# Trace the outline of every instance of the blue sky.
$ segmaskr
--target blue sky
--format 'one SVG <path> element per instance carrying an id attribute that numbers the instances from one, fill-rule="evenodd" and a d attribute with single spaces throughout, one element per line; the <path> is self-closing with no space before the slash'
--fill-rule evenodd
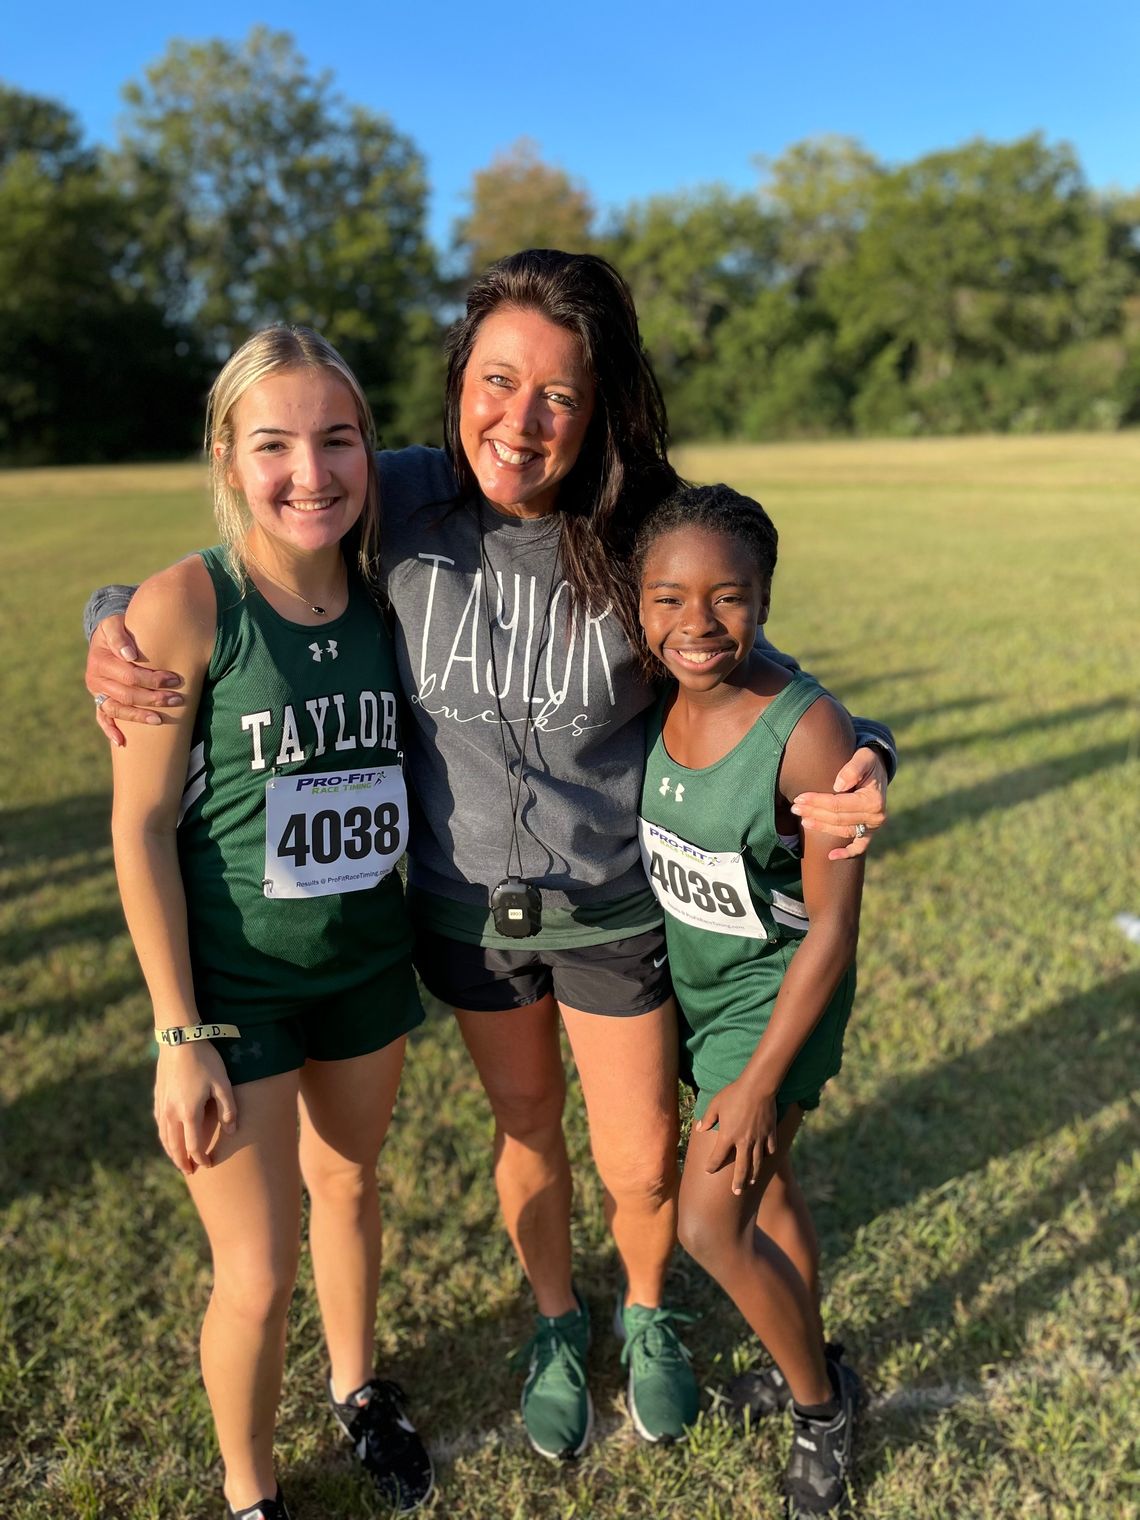
<path id="1" fill-rule="evenodd" d="M 891 163 L 979 135 L 1005 140 L 1036 129 L 1073 144 L 1093 185 L 1140 188 L 1140 3 L 1099 0 L 1078 8 L 1048 0 L 961 0 L 956 4 L 888 3 L 773 6 L 763 0 L 642 4 L 581 0 L 546 6 L 450 0 L 330 0 L 322 5 L 283 0 L 272 8 L 208 0 L 186 7 L 108 0 L 101 7 L 73 0 L 28 1 L 9 8 L 0 35 L 0 80 L 69 104 L 93 141 L 113 141 L 123 82 L 140 74 L 173 37 L 240 39 L 257 21 L 291 32 L 314 70 L 328 68 L 345 96 L 386 114 L 425 154 L 432 190 L 431 231 L 444 241 L 474 171 L 523 134 L 589 188 L 600 208 L 715 181 L 746 189 L 756 183 L 755 154 L 775 155 L 799 138 L 826 132 L 850 134 Z"/>

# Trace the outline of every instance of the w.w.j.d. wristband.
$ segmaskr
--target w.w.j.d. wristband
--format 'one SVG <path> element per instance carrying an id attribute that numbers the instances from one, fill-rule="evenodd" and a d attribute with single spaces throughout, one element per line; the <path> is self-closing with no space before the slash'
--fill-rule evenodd
<path id="1" fill-rule="evenodd" d="M 222 1038 L 240 1038 L 240 1029 L 232 1024 L 204 1023 L 191 1026 L 177 1026 L 155 1031 L 155 1038 L 161 1044 L 176 1046 L 205 1039 Z"/>

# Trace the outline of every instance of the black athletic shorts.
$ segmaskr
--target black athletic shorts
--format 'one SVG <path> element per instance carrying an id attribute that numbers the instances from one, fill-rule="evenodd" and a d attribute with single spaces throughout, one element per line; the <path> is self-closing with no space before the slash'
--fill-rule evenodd
<path id="1" fill-rule="evenodd" d="M 440 1001 L 460 1009 L 491 1012 L 526 1006 L 551 993 L 560 1004 L 589 1013 L 618 1017 L 637 1016 L 661 1006 L 672 994 L 663 927 L 628 938 L 565 949 L 527 949 L 521 940 L 519 950 L 484 947 L 452 939 L 421 926 L 415 932 L 413 959 L 424 985 Z"/>

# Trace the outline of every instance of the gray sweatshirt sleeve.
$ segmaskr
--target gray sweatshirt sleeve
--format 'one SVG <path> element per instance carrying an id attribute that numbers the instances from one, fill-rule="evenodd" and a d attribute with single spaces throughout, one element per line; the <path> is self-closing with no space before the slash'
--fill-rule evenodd
<path id="1" fill-rule="evenodd" d="M 98 624 L 111 614 L 124 614 L 138 586 L 113 584 L 98 588 L 90 597 L 84 609 L 83 620 L 85 638 L 89 643 Z"/>
<path id="2" fill-rule="evenodd" d="M 892 732 L 887 725 L 875 720 L 852 715 L 851 719 L 855 732 L 857 746 L 873 745 L 881 751 L 888 771 L 888 780 L 893 780 L 898 768 L 898 755 Z M 790 670 L 801 670 L 798 661 L 778 649 L 769 641 L 762 628 L 757 631 L 755 646 L 768 658 Z"/>

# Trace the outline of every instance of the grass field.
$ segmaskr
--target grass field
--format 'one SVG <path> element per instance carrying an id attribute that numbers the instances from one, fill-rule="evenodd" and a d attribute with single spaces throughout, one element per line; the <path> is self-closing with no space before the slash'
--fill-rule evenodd
<path id="1" fill-rule="evenodd" d="M 903 753 L 888 832 L 876 841 L 868 868 L 861 987 L 844 1070 L 798 1142 L 799 1166 L 823 1236 L 829 1331 L 844 1338 L 872 1393 L 855 1480 L 859 1515 L 880 1520 L 1034 1517 L 1104 1520 L 1140 1515 L 1140 1166 L 1136 1101 L 1140 956 L 1112 920 L 1139 907 L 1140 435 L 1114 437 L 932 441 L 690 450 L 679 462 L 693 479 L 725 478 L 762 497 L 782 531 L 771 633 L 856 709 L 891 722 Z M 209 1281 L 204 1243 L 179 1177 L 159 1151 L 150 1120 L 149 1013 L 117 902 L 108 839 L 109 762 L 81 686 L 80 606 L 97 582 L 132 579 L 211 537 L 199 470 L 185 467 L 31 472 L 0 476 L 4 619 L 0 1071 L 0 1513 L 8 1520 L 196 1520 L 221 1514 L 220 1476 L 196 1364 L 196 1332 Z M 388 1247 L 379 1316 L 384 1366 L 408 1385 L 441 1467 L 437 1516 L 716 1519 L 775 1516 L 789 1430 L 779 1421 L 742 1440 L 709 1414 L 686 1446 L 663 1452 L 640 1444 L 624 1415 L 617 1349 L 605 1330 L 616 1277 L 576 1092 L 567 1117 L 577 1174 L 578 1277 L 599 1326 L 591 1358 L 601 1434 L 579 1465 L 557 1469 L 533 1457 L 522 1436 L 508 1356 L 529 1334 L 528 1302 L 497 1220 L 488 1164 L 489 1119 L 452 1026 L 440 1015 L 414 1044 L 384 1171 Z M 311 1285 L 304 1275 L 295 1302 L 278 1452 L 296 1515 L 316 1520 L 373 1515 L 322 1408 L 323 1363 Z M 673 1294 L 702 1317 L 689 1336 L 702 1383 L 711 1390 L 755 1352 L 731 1306 L 678 1252 Z"/>

